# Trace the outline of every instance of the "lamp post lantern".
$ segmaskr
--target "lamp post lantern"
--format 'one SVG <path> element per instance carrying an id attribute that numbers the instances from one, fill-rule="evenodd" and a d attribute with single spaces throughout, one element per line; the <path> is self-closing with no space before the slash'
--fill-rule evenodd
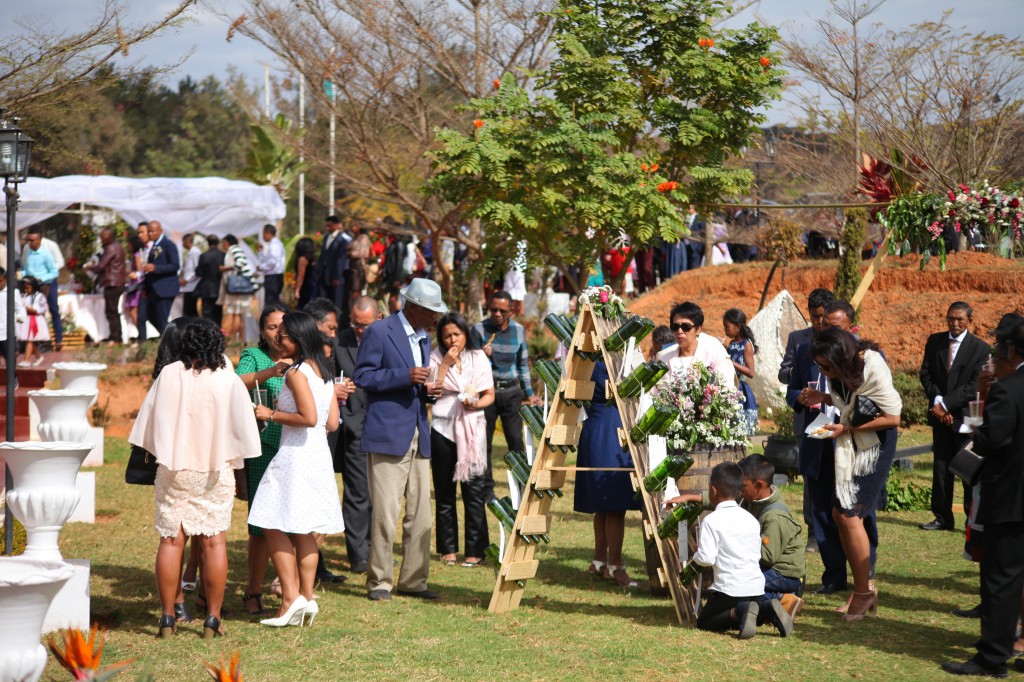
<path id="1" fill-rule="evenodd" d="M 0 174 L 3 178 L 6 209 L 7 258 L 6 273 L 9 282 L 6 288 L 6 326 L 7 332 L 6 355 L 6 427 L 5 440 L 12 443 L 15 439 L 15 405 L 17 344 L 15 330 L 15 302 L 14 285 L 10 282 L 16 271 L 16 213 L 19 197 L 17 185 L 27 180 L 31 150 L 34 141 L 17 125 L 17 119 L 8 119 L 0 108 Z M 4 524 L 4 553 L 10 555 L 13 550 L 13 516 L 9 505 L 5 505 Z M 8 465 L 5 472 L 5 490 L 9 491 L 13 486 L 11 471 Z"/>

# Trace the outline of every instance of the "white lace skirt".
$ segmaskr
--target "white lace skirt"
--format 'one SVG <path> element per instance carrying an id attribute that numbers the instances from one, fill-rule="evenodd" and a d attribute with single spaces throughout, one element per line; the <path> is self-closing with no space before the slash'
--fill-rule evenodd
<path id="1" fill-rule="evenodd" d="M 187 536 L 198 535 L 212 536 L 227 530 L 230 525 L 235 489 L 235 480 L 233 469 L 229 466 L 217 472 L 201 472 L 186 470 L 173 471 L 159 464 L 155 482 L 155 501 L 156 505 L 155 528 L 161 537 L 172 538 L 177 536 L 181 527 Z"/>

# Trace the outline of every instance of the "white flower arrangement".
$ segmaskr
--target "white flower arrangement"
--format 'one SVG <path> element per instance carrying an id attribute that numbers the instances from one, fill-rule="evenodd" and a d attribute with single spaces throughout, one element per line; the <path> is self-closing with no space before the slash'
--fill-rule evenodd
<path id="1" fill-rule="evenodd" d="M 621 298 L 617 296 L 609 285 L 585 288 L 578 296 L 578 303 L 591 305 L 595 314 L 601 317 L 614 319 L 624 316 L 626 312 L 625 304 Z"/>
<path id="2" fill-rule="evenodd" d="M 654 404 L 666 405 L 679 413 L 664 435 L 669 449 L 678 450 L 689 450 L 701 446 L 710 446 L 714 448 L 748 445 L 748 437 L 751 433 L 750 424 L 745 415 L 742 394 L 733 387 L 725 385 L 712 366 L 696 360 L 689 367 L 674 370 L 664 377 L 651 394 Z"/>

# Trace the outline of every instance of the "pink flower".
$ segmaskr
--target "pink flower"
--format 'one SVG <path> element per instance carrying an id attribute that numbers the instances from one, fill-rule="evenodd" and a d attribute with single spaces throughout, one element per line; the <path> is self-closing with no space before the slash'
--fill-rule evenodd
<path id="1" fill-rule="evenodd" d="M 602 290 L 599 294 L 599 301 L 602 303 L 608 303 L 609 301 L 609 292 L 605 291 Z"/>

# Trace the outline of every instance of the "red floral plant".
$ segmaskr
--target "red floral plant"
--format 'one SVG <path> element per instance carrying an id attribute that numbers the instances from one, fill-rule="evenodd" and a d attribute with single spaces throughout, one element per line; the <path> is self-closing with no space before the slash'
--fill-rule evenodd
<path id="1" fill-rule="evenodd" d="M 477 128 L 482 128 L 484 125 L 484 121 L 479 119 L 474 119 L 473 121 L 473 125 Z"/>
<path id="2" fill-rule="evenodd" d="M 213 679 L 219 682 L 243 682 L 243 678 L 240 671 L 240 651 L 235 651 L 231 656 L 229 662 L 226 667 L 222 657 L 218 666 L 211 663 L 204 663 L 205 667 Z"/>
<path id="3" fill-rule="evenodd" d="M 863 154 L 863 164 L 857 164 L 861 176 L 855 191 L 866 196 L 873 203 L 886 204 L 892 201 L 898 194 L 897 189 L 890 164 L 872 157 L 867 154 Z M 876 217 L 884 208 L 872 209 L 872 218 Z"/>
<path id="4" fill-rule="evenodd" d="M 499 89 L 501 85 L 501 83 L 500 79 L 494 79 L 493 81 L 493 85 L 494 89 Z"/>
<path id="5" fill-rule="evenodd" d="M 705 49 L 709 49 L 714 46 L 715 42 L 712 38 L 700 38 L 698 41 L 699 46 Z"/>
<path id="6" fill-rule="evenodd" d="M 663 192 L 663 193 L 672 191 L 678 188 L 679 183 L 675 181 L 667 181 L 662 183 L 657 186 L 658 191 Z"/>
<path id="7" fill-rule="evenodd" d="M 99 668 L 104 642 L 101 634 L 98 645 L 94 647 L 98 632 L 98 626 L 94 624 L 87 640 L 84 632 L 74 628 L 65 628 L 60 631 L 64 646 L 63 652 L 55 637 L 50 637 L 47 642 L 49 648 L 60 665 L 71 673 L 74 680 L 92 680 L 99 682 L 110 679 L 135 659 L 122 661 L 99 672 Z"/>
<path id="8" fill-rule="evenodd" d="M 772 63 L 770 59 L 766 56 L 762 56 L 759 61 L 761 66 L 766 69 L 770 67 Z"/>

